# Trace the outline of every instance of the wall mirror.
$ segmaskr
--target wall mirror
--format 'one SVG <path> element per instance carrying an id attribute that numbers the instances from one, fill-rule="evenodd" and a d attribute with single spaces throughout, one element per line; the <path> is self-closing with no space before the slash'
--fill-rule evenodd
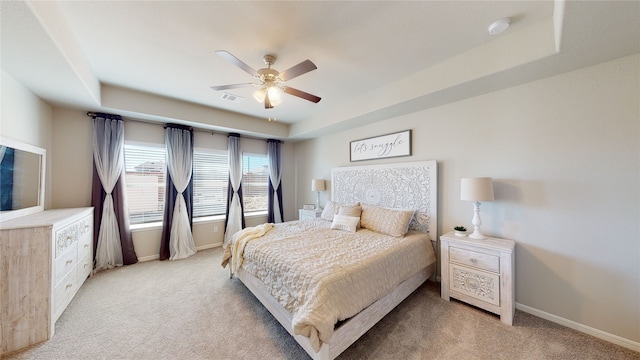
<path id="1" fill-rule="evenodd" d="M 35 213 L 44 210 L 45 178 L 46 150 L 41 148 L 4 137 L 0 137 L 0 222 Z"/>

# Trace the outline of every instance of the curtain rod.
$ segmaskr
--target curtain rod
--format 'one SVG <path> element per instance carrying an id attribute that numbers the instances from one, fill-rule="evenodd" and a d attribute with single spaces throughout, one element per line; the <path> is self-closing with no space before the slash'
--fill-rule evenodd
<path id="1" fill-rule="evenodd" d="M 85 114 L 90 117 L 101 116 L 114 117 L 118 117 L 120 120 L 127 121 L 144 123 L 166 127 L 168 123 L 164 123 L 147 120 L 131 118 L 123 118 L 122 116 L 103 113 L 97 112 L 92 112 L 90 111 Z M 218 134 L 227 136 L 235 133 L 226 133 L 221 131 L 217 131 L 196 127 L 187 125 L 183 125 L 190 127 L 195 131 L 210 133 L 212 135 Z M 245 135 L 240 135 L 241 138 L 245 138 L 250 139 L 266 141 L 273 140 L 277 140 L 284 144 L 284 140 L 257 137 Z"/>

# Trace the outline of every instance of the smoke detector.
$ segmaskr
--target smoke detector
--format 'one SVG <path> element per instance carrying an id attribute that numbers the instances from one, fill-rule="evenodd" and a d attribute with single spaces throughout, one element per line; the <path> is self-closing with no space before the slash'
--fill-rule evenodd
<path id="1" fill-rule="evenodd" d="M 502 18 L 495 21 L 489 25 L 488 30 L 489 34 L 494 35 L 500 34 L 508 28 L 510 24 L 510 18 Z"/>

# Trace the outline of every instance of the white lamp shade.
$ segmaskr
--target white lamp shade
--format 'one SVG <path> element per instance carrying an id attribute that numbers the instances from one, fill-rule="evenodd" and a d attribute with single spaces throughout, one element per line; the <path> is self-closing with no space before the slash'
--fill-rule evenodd
<path id="1" fill-rule="evenodd" d="M 263 103 L 267 94 L 267 90 L 265 88 L 261 88 L 253 93 L 253 96 L 255 100 L 261 103 Z"/>
<path id="2" fill-rule="evenodd" d="M 325 181 L 322 179 L 313 179 L 312 182 L 312 191 L 325 191 Z"/>
<path id="3" fill-rule="evenodd" d="M 493 185 L 492 178 L 486 177 L 481 178 L 461 178 L 461 200 L 466 201 L 493 201 L 494 199 Z"/>

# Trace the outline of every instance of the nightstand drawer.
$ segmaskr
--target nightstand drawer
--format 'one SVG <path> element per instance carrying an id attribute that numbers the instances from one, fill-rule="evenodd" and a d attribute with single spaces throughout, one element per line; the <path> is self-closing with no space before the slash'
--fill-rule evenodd
<path id="1" fill-rule="evenodd" d="M 299 220 L 311 220 L 322 217 L 321 216 L 322 212 L 320 209 L 316 210 L 316 209 L 309 210 L 299 209 Z"/>
<path id="2" fill-rule="evenodd" d="M 450 261 L 492 272 L 496 273 L 500 273 L 500 260 L 498 256 L 481 253 L 464 249 L 454 247 L 450 247 L 449 251 Z"/>
<path id="3" fill-rule="evenodd" d="M 450 290 L 461 293 L 500 307 L 500 280 L 498 275 L 485 272 L 459 265 L 451 264 L 449 268 L 450 272 Z"/>

